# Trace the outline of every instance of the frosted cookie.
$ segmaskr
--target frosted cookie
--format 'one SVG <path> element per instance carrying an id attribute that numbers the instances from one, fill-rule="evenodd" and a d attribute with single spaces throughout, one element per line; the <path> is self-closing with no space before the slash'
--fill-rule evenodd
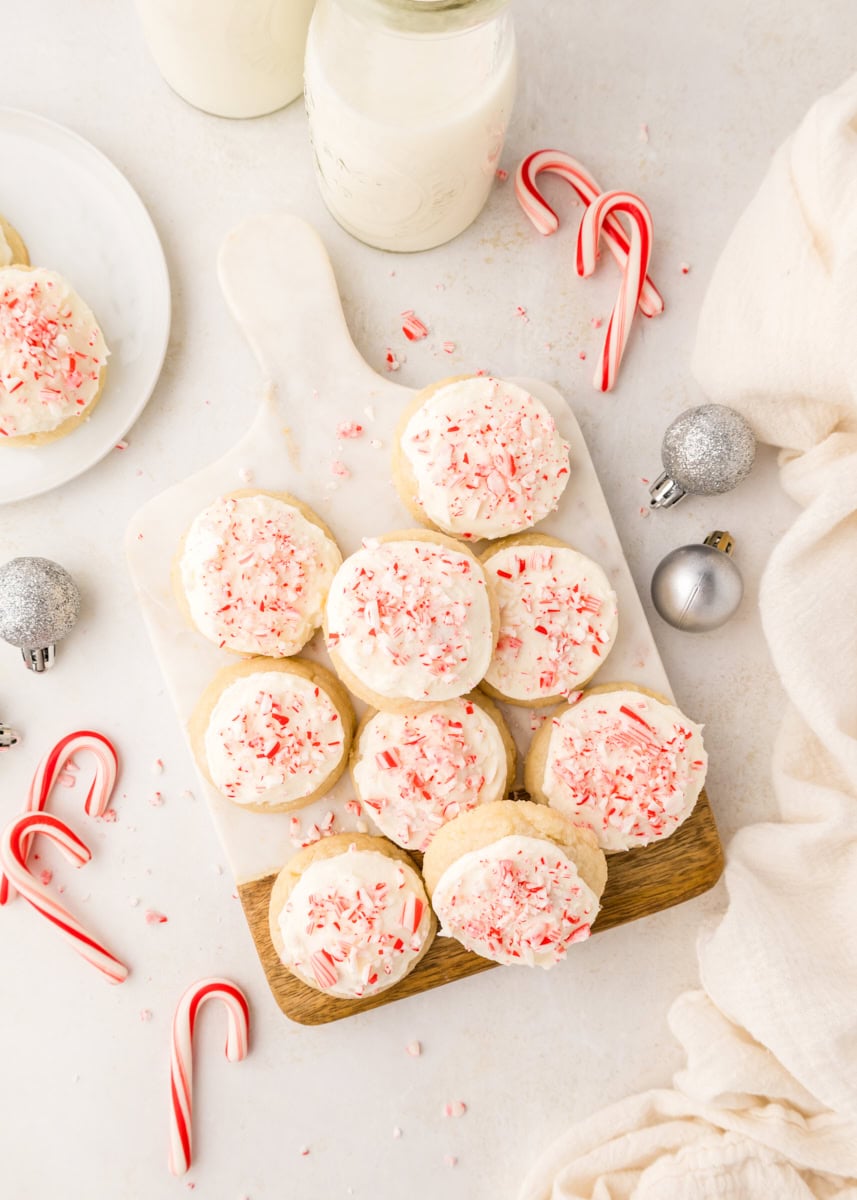
<path id="1" fill-rule="evenodd" d="M 179 604 L 195 628 L 213 643 L 232 652 L 281 657 L 297 654 L 321 624 L 325 599 L 334 573 L 343 560 L 331 533 L 312 511 L 289 494 L 245 489 L 220 497 L 196 516 L 182 541 L 174 572 L 174 586 Z"/>
<path id="2" fill-rule="evenodd" d="M 661 840 L 673 833 L 692 812 L 704 783 L 708 758 L 702 742 L 702 730 L 666 700 L 646 690 L 626 683 L 595 686 L 544 724 L 534 737 L 525 765 L 525 785 L 532 796 L 593 829 L 601 847 L 607 852 L 628 850 Z"/>
<path id="3" fill-rule="evenodd" d="M 347 693 L 331 673 L 315 663 L 300 659 L 280 661 L 258 658 L 231 665 L 216 676 L 200 700 L 189 722 L 190 741 L 202 773 L 223 796 L 244 808 L 259 812 L 275 812 L 304 806 L 326 793 L 341 775 L 347 763 L 354 726 L 354 713 Z"/>
<path id="4" fill-rule="evenodd" d="M 529 528 L 555 510 L 569 478 L 569 445 L 561 438 L 553 418 L 544 404 L 519 386 L 489 377 L 460 377 L 443 381 L 419 393 L 404 415 L 394 443 L 393 479 L 411 514 L 429 526 L 468 540 L 503 537 Z"/>
<path id="5" fill-rule="evenodd" d="M 606 861 L 591 832 L 551 809 L 531 802 L 503 801 L 468 811 L 438 831 L 425 854 L 423 874 L 443 935 L 451 936 L 476 954 L 505 965 L 514 964 L 549 968 L 563 959 L 570 945 L 588 938 L 607 878 Z"/>
<path id="6" fill-rule="evenodd" d="M 414 703 L 431 704 L 469 693 L 482 678 L 489 665 L 496 637 L 496 605 L 488 590 L 483 569 L 469 549 L 440 533 L 413 529 L 364 540 L 363 547 L 344 561 L 332 582 L 326 606 L 325 627 L 328 649 L 337 673 L 351 691 L 377 709 L 396 711 L 410 711 Z"/>
<path id="7" fill-rule="evenodd" d="M 37 444 L 67 435 L 91 414 L 102 393 L 109 351 L 100 327 L 90 308 L 63 277 L 56 272 L 24 266 L 8 266 L 0 269 L 0 444 Z"/>
<path id="8" fill-rule="evenodd" d="M 436 831 L 452 818 L 479 805 L 502 799 L 514 782 L 515 746 L 499 710 L 489 701 L 471 696 L 452 700 L 426 708 L 401 712 L 369 712 L 360 724 L 351 756 L 351 771 L 357 795 L 382 833 L 404 849 L 424 851 Z"/>
<path id="9" fill-rule="evenodd" d="M 372 996 L 398 983 L 418 964 L 432 942 L 437 927 L 421 879 L 408 855 L 383 838 L 351 833 L 334 835 L 299 851 L 279 873 L 272 890 L 269 911 L 269 929 L 279 960 L 304 983 L 331 996 L 353 1000 Z"/>
<path id="10" fill-rule="evenodd" d="M 26 245 L 17 230 L 0 214 L 0 268 L 15 265 L 29 266 L 30 261 Z"/>
<path id="11" fill-rule="evenodd" d="M 535 533 L 514 536 L 487 550 L 482 557 L 488 581 L 498 601 L 500 624 L 498 641 L 482 687 L 487 693 L 514 704 L 537 706 L 554 704 L 583 686 L 601 666 L 615 643 L 618 626 L 617 599 L 604 571 L 595 562 L 555 538 Z"/>

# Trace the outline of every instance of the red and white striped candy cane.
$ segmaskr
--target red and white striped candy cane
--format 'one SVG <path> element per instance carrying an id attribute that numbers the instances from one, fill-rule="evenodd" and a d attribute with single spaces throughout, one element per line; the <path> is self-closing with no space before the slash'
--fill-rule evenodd
<path id="1" fill-rule="evenodd" d="M 599 240 L 611 213 L 622 212 L 631 220 L 631 241 L 618 297 L 611 314 L 594 376 L 595 387 L 602 391 L 609 391 L 614 384 L 627 342 L 651 255 L 653 233 L 651 215 L 645 203 L 638 197 L 628 192 L 616 191 L 602 194 L 585 210 L 578 233 L 576 269 L 580 276 L 587 277 L 595 271 Z"/>
<path id="2" fill-rule="evenodd" d="M 103 735 L 94 731 L 85 730 L 74 732 L 62 738 L 42 760 L 37 768 L 29 789 L 25 811 L 43 811 L 54 786 L 71 758 L 79 752 L 90 752 L 95 758 L 95 773 L 85 801 L 85 812 L 92 816 L 102 816 L 107 809 L 117 776 L 118 762 L 116 751 L 111 742 Z M 0 878 L 0 906 L 4 905 L 15 895 L 7 877 L 3 874 Z M 24 857 L 26 861 L 30 845 L 29 841 L 24 844 Z"/>
<path id="3" fill-rule="evenodd" d="M 555 233 L 559 226 L 558 216 L 541 194 L 535 183 L 536 176 L 543 171 L 556 174 L 570 184 L 584 205 L 588 208 L 603 190 L 585 167 L 571 156 L 560 151 L 547 149 L 533 152 L 519 165 L 516 175 L 516 195 L 524 211 L 539 232 L 546 236 Z M 604 223 L 604 239 L 622 270 L 626 267 L 631 241 L 625 228 L 616 216 L 610 213 Z M 646 274 L 639 298 L 640 311 L 647 317 L 659 315 L 664 311 L 663 299 L 651 279 Z"/>
<path id="4" fill-rule="evenodd" d="M 182 1175 L 189 1169 L 192 1159 L 192 1129 L 193 1035 L 196 1018 L 200 1006 L 211 998 L 222 1000 L 227 1010 L 227 1036 L 225 1050 L 227 1059 L 232 1062 L 241 1061 L 247 1055 L 249 1031 L 249 1010 L 247 1000 L 240 988 L 226 979 L 218 978 L 207 978 L 192 984 L 182 995 L 176 1008 L 172 1026 L 170 1083 L 171 1091 L 171 1113 L 169 1169 L 176 1176 Z"/>
<path id="5" fill-rule="evenodd" d="M 26 864 L 27 851 L 33 837 L 42 834 L 50 838 L 77 868 L 85 864 L 92 858 L 89 849 L 65 824 L 52 814 L 41 812 L 19 814 L 6 828 L 0 840 L 0 860 L 10 880 L 22 897 L 58 928 L 79 954 L 105 975 L 110 983 L 121 984 L 128 976 L 128 969 L 84 928 L 54 897 L 46 886 L 32 876 Z"/>

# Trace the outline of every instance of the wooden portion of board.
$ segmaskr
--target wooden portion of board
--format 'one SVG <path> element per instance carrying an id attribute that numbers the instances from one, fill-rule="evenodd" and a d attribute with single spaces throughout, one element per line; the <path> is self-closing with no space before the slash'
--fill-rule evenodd
<path id="1" fill-rule="evenodd" d="M 703 790 L 691 817 L 666 841 L 642 849 L 608 856 L 608 880 L 593 934 L 648 915 L 683 902 L 704 893 L 716 883 L 723 869 L 723 851 L 707 796 Z M 294 1021 L 309 1025 L 323 1024 L 384 1005 L 476 973 L 498 965 L 477 956 L 449 938 L 437 937 L 415 970 L 394 987 L 364 1000 L 349 1001 L 333 998 L 306 986 L 280 963 L 269 934 L 268 913 L 270 896 L 275 874 L 237 886 L 240 897 L 270 988 L 281 1010 Z"/>

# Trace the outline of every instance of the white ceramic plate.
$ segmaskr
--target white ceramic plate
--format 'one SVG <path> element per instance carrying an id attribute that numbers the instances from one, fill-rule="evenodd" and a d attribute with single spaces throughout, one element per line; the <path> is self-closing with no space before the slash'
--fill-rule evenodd
<path id="1" fill-rule="evenodd" d="M 38 447 L 0 446 L 0 503 L 20 500 L 49 490 L 81 474 L 111 450 L 136 420 L 154 389 L 166 351 L 170 322 L 170 287 L 165 259 L 155 228 L 139 197 L 119 170 L 92 145 L 68 129 L 31 113 L 0 107 L 0 211 L 19 232 L 27 246 L 33 265 L 50 267 L 64 274 L 96 313 L 111 351 L 104 393 L 91 418 L 66 437 Z"/>

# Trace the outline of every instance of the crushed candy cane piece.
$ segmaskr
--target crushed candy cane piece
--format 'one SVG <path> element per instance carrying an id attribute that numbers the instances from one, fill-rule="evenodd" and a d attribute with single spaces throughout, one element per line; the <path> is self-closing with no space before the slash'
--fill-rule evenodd
<path id="1" fill-rule="evenodd" d="M 419 1057 L 422 1052 L 422 1047 L 420 1041 L 415 1040 L 408 1043 L 405 1048 L 408 1055 L 412 1057 Z"/>
<path id="2" fill-rule="evenodd" d="M 351 421 L 339 423 L 336 430 L 336 437 L 341 440 L 348 439 L 356 439 L 362 437 L 364 432 L 363 426 L 356 422 Z"/>
<path id="3" fill-rule="evenodd" d="M 409 341 L 415 341 L 422 340 L 427 336 L 429 331 L 427 326 L 416 316 L 414 310 L 406 310 L 401 314 L 404 319 L 402 326 L 402 332 Z"/>
<path id="4" fill-rule="evenodd" d="M 166 915 L 155 910 L 148 909 L 145 913 L 145 921 L 147 925 L 151 925 L 167 923 L 168 919 Z"/>
<path id="5" fill-rule="evenodd" d="M 345 479 L 350 478 L 350 472 L 346 465 L 338 460 L 334 460 L 330 465 L 331 472 L 336 478 Z"/>
<path id="6" fill-rule="evenodd" d="M 386 367 L 388 371 L 393 372 L 399 370 L 401 364 L 400 361 L 392 350 L 393 349 L 388 348 L 385 355 Z"/>

